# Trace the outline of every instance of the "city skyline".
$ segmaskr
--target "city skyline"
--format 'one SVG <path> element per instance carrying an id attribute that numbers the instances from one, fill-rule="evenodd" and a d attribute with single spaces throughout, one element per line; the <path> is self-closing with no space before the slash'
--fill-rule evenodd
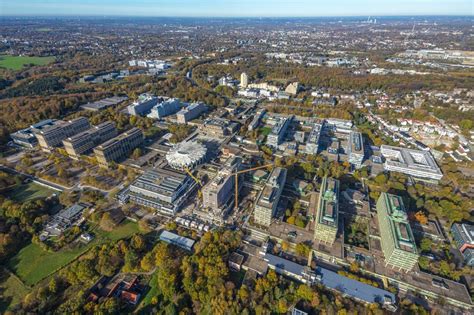
<path id="1" fill-rule="evenodd" d="M 4 0 L 0 6 L 0 15 L 5 16 L 124 16 L 171 17 L 313 17 L 336 16 L 361 16 L 374 15 L 379 16 L 418 15 L 470 15 L 465 13 L 473 10 L 472 2 L 468 0 L 456 0 L 452 1 L 440 0 L 431 1 L 427 0 L 417 0 L 381 1 L 369 0 L 357 1 L 341 0 L 330 3 L 318 1 L 302 0 L 292 1 L 276 0 L 278 1 L 262 0 L 258 1 L 242 0 L 238 1 L 234 0 L 228 1 L 208 0 L 200 1 L 186 0 L 173 1 L 169 0 L 140 0 L 136 1 L 126 0 L 113 1 L 109 0 L 96 1 L 86 0 L 73 0 L 69 1 L 59 0 L 38 1 L 32 0 Z"/>

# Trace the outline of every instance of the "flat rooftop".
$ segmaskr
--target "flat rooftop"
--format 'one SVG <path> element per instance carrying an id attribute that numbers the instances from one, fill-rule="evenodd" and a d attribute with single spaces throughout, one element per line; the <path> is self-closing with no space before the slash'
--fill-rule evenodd
<path id="1" fill-rule="evenodd" d="M 99 111 L 97 110 L 99 110 L 116 105 L 124 101 L 128 100 L 128 97 L 124 96 L 117 96 L 113 97 L 107 98 L 94 102 L 85 104 L 80 107 L 87 110 Z"/>
<path id="2" fill-rule="evenodd" d="M 325 177 L 322 182 L 318 205 L 319 209 L 318 214 L 318 223 L 330 226 L 337 227 L 338 224 L 337 219 L 338 221 L 339 185 L 339 181 L 332 178 Z"/>
<path id="3" fill-rule="evenodd" d="M 389 167 L 392 167 L 400 169 L 406 169 L 406 171 L 416 171 L 433 175 L 438 176 L 442 176 L 442 173 L 435 160 L 429 151 L 417 150 L 405 148 L 395 147 L 394 146 L 382 145 L 381 150 L 382 155 L 386 158 L 385 165 Z"/>

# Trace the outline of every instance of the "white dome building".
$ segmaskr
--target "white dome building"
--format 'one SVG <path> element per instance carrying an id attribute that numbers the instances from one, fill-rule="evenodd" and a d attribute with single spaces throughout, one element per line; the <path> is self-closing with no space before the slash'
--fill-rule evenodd
<path id="1" fill-rule="evenodd" d="M 207 151 L 206 147 L 202 144 L 194 141 L 187 142 L 182 142 L 174 146 L 166 155 L 166 159 L 169 165 L 173 168 L 178 170 L 182 170 L 186 168 L 191 169 L 200 164 L 203 163 L 206 157 Z"/>

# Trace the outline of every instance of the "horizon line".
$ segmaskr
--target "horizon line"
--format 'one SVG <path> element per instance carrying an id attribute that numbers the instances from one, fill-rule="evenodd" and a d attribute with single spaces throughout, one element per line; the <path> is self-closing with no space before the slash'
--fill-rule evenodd
<path id="1" fill-rule="evenodd" d="M 19 17 L 39 17 L 37 18 L 46 17 L 95 17 L 116 17 L 139 18 L 250 18 L 254 19 L 271 18 L 344 18 L 367 17 L 381 18 L 386 17 L 472 17 L 472 15 L 466 14 L 404 14 L 400 14 L 358 15 L 331 15 L 297 16 L 299 15 L 291 16 L 280 16 L 276 15 L 260 16 L 255 15 L 243 16 L 225 16 L 211 15 L 207 16 L 203 15 L 135 15 L 120 15 L 116 14 L 112 15 L 94 14 L 43 14 L 39 15 L 27 14 L 16 14 L 4 15 L 0 14 L 0 17 L 4 18 Z"/>

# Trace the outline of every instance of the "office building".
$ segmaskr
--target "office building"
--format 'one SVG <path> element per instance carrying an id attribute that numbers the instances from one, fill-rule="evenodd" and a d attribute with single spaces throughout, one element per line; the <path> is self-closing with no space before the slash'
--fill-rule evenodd
<path id="1" fill-rule="evenodd" d="M 324 177 L 322 180 L 317 207 L 315 222 L 315 239 L 319 241 L 330 245 L 333 244 L 336 238 L 338 230 L 339 195 L 339 181 L 335 179 Z"/>
<path id="2" fill-rule="evenodd" d="M 154 106 L 158 103 L 159 99 L 159 98 L 150 94 L 144 93 L 139 96 L 138 99 L 127 107 L 128 112 L 130 115 L 139 116 L 143 116 L 148 114 Z"/>
<path id="3" fill-rule="evenodd" d="M 240 82 L 240 86 L 243 88 L 247 88 L 248 84 L 248 76 L 245 72 L 241 74 Z"/>
<path id="4" fill-rule="evenodd" d="M 419 257 L 412 231 L 408 221 L 407 213 L 402 200 L 400 196 L 390 194 L 382 192 L 377 202 L 376 208 L 380 234 L 382 250 L 385 258 L 385 265 L 395 269 L 407 271 L 411 270 L 418 262 Z"/>
<path id="5" fill-rule="evenodd" d="M 99 111 L 119 104 L 129 99 L 125 96 L 113 96 L 115 97 L 106 98 L 92 103 L 88 103 L 84 105 L 81 106 L 81 108 L 86 110 L 93 111 Z"/>
<path id="6" fill-rule="evenodd" d="M 162 119 L 167 116 L 172 115 L 178 112 L 184 105 L 179 99 L 173 98 L 169 98 L 171 99 L 160 99 L 157 103 L 157 104 L 153 106 L 150 112 L 147 116 L 150 118 L 158 119 Z"/>
<path id="7" fill-rule="evenodd" d="M 117 130 L 113 122 L 107 121 L 80 133 L 68 138 L 63 140 L 63 144 L 66 150 L 70 157 L 74 159 L 79 159 L 80 155 L 85 154 L 89 152 L 95 147 L 100 144 L 116 136 L 117 134 Z"/>
<path id="8" fill-rule="evenodd" d="M 45 226 L 44 232 L 45 232 L 41 238 L 45 239 L 49 236 L 59 236 L 69 228 L 73 225 L 80 221 L 84 212 L 87 208 L 87 205 L 79 203 L 80 204 L 75 204 L 67 208 L 60 211 L 51 218 Z"/>
<path id="9" fill-rule="evenodd" d="M 75 119 L 67 121 L 56 120 L 52 120 L 46 124 L 36 125 L 32 126 L 32 130 L 36 137 L 41 148 L 46 151 L 49 151 L 53 148 L 61 145 L 63 140 L 86 130 L 90 128 L 89 122 L 85 117 L 80 117 Z"/>
<path id="10" fill-rule="evenodd" d="M 271 132 L 267 137 L 267 145 L 276 148 L 282 143 L 285 137 L 286 133 L 287 130 L 292 121 L 294 116 L 289 116 L 291 117 L 279 118 L 277 122 L 273 127 Z"/>
<path id="11" fill-rule="evenodd" d="M 354 132 L 353 130 L 349 136 L 348 147 L 348 151 L 347 153 L 349 157 L 349 162 L 357 168 L 360 168 L 364 159 L 364 146 L 362 134 L 359 132 Z"/>
<path id="12" fill-rule="evenodd" d="M 257 112 L 257 113 L 254 117 L 252 121 L 249 125 L 248 129 L 251 131 L 254 130 L 258 127 L 260 123 L 262 118 L 264 117 L 266 113 L 266 109 L 262 109 L 261 111 Z"/>
<path id="13" fill-rule="evenodd" d="M 95 155 L 100 166 L 104 167 L 108 167 L 110 162 L 116 162 L 128 157 L 131 151 L 142 144 L 143 140 L 143 134 L 139 128 L 133 128 L 109 140 L 95 148 L 94 151 Z"/>
<path id="14" fill-rule="evenodd" d="M 135 203 L 154 209 L 166 215 L 173 215 L 177 213 L 188 199 L 195 185 L 194 180 L 186 173 L 167 168 L 157 168 L 148 170 L 134 181 L 129 187 L 128 192 L 128 200 Z"/>
<path id="15" fill-rule="evenodd" d="M 231 175 L 238 171 L 241 165 L 241 157 L 230 157 L 225 163 L 222 168 L 218 171 L 217 175 L 208 182 L 202 189 L 203 203 L 203 207 L 208 209 L 213 215 L 213 217 L 219 220 L 223 220 L 225 216 L 234 204 L 235 190 L 235 175 Z"/>
<path id="16" fill-rule="evenodd" d="M 319 149 L 319 145 L 320 137 L 323 126 L 323 124 L 315 123 L 309 135 L 308 140 L 306 143 L 305 149 L 305 153 L 308 154 L 317 154 Z"/>
<path id="17" fill-rule="evenodd" d="M 255 223 L 265 226 L 270 226 L 272 218 L 276 215 L 277 209 L 281 194 L 283 190 L 286 181 L 287 169 L 276 167 L 278 168 L 274 168 L 267 181 L 263 189 L 260 193 L 257 199 L 254 212 L 254 219 Z"/>
<path id="18" fill-rule="evenodd" d="M 398 172 L 420 178 L 439 180 L 443 177 L 443 175 L 435 160 L 429 151 L 416 150 L 391 146 L 385 145 L 381 145 L 381 153 L 386 160 L 384 164 L 384 169 L 388 171 L 393 171 Z"/>
<path id="19" fill-rule="evenodd" d="M 11 134 L 10 135 L 14 143 L 24 147 L 33 148 L 38 144 L 38 140 L 33 131 L 33 129 L 40 129 L 46 126 L 52 126 L 56 120 L 47 119 L 32 125 L 28 128 L 23 129 Z"/>
<path id="20" fill-rule="evenodd" d="M 222 137 L 230 135 L 238 130 L 238 124 L 222 118 L 209 118 L 199 127 L 202 132 L 208 135 L 216 137 Z"/>
<path id="21" fill-rule="evenodd" d="M 190 121 L 198 117 L 204 112 L 208 109 L 204 103 L 193 103 L 188 106 L 180 110 L 177 114 L 177 122 L 183 124 L 185 124 Z"/>
<path id="22" fill-rule="evenodd" d="M 474 266 L 474 225 L 463 223 L 464 224 L 454 223 L 451 228 L 451 233 L 456 245 L 456 246 L 463 256 L 466 265 L 470 266 Z"/>
<path id="23" fill-rule="evenodd" d="M 347 134 L 352 132 L 352 130 L 353 124 L 351 120 L 347 120 L 335 118 L 327 118 L 325 122 L 326 127 L 327 127 L 333 131 L 336 132 L 342 133 L 346 133 Z"/>

